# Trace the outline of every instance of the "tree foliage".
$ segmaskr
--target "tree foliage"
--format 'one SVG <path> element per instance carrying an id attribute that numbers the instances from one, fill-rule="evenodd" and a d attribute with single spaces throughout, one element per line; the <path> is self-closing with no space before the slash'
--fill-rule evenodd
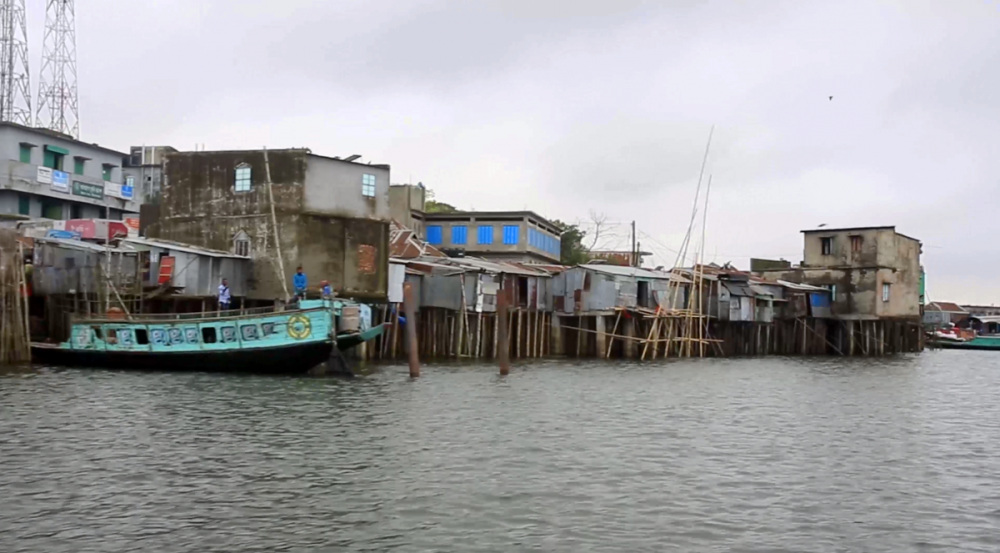
<path id="1" fill-rule="evenodd" d="M 430 189 L 426 189 L 425 196 L 425 205 L 424 207 L 425 213 L 450 213 L 459 211 L 456 207 L 448 203 L 436 201 L 434 192 Z"/>
<path id="2" fill-rule="evenodd" d="M 561 242 L 561 263 L 565 265 L 577 265 L 587 263 L 590 259 L 589 253 L 582 243 L 587 232 L 581 230 L 578 225 L 565 223 L 558 220 L 552 220 L 553 224 L 562 229 Z"/>

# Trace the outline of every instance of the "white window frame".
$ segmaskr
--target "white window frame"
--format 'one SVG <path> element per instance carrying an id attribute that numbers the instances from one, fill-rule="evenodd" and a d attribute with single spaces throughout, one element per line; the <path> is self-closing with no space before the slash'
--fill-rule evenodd
<path id="1" fill-rule="evenodd" d="M 374 198 L 376 194 L 376 179 L 375 175 L 366 173 L 362 175 L 362 195 L 365 197 Z"/>
<path id="2" fill-rule="evenodd" d="M 889 302 L 890 298 L 891 290 L 890 283 L 882 283 L 882 302 Z"/>
<path id="3" fill-rule="evenodd" d="M 234 186 L 234 192 L 248 192 L 252 191 L 252 170 L 250 164 L 242 163 L 235 167 Z"/>

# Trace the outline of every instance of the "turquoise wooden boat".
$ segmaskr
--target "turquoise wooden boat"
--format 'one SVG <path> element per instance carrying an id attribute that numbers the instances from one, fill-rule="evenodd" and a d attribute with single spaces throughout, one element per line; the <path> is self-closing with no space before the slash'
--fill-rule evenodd
<path id="1" fill-rule="evenodd" d="M 973 339 L 962 342 L 946 340 L 933 340 L 928 343 L 933 347 L 948 349 L 986 350 L 1000 351 L 1000 335 L 990 335 L 986 336 L 977 336 Z"/>
<path id="2" fill-rule="evenodd" d="M 335 333 L 336 323 L 344 303 L 340 300 L 309 300 L 300 302 L 296 309 L 263 308 L 242 313 L 238 311 L 183 314 L 149 315 L 128 319 L 71 319 L 69 340 L 56 344 L 32 344 L 33 358 L 40 362 L 60 365 L 109 368 L 255 372 L 260 373 L 303 373 L 328 360 L 335 349 L 344 350 L 382 334 L 382 325 L 360 332 Z"/>

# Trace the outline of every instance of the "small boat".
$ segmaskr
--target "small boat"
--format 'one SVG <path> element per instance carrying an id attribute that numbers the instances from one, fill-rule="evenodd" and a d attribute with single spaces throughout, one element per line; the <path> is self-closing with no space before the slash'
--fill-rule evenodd
<path id="1" fill-rule="evenodd" d="M 338 317 L 345 305 L 344 300 L 302 300 L 294 309 L 265 308 L 245 311 L 144 315 L 132 318 L 112 317 L 70 320 L 70 339 L 55 344 L 32 343 L 32 354 L 35 361 L 57 365 L 110 368 L 248 372 L 259 373 L 302 374 L 327 361 L 336 350 L 343 351 L 380 335 L 384 329 L 381 325 L 362 331 L 337 332 Z"/>
<path id="2" fill-rule="evenodd" d="M 930 341 L 930 346 L 946 349 L 987 350 L 997 351 L 1000 352 L 1000 335 L 980 335 L 973 338 L 965 340 L 939 339 L 936 338 Z"/>

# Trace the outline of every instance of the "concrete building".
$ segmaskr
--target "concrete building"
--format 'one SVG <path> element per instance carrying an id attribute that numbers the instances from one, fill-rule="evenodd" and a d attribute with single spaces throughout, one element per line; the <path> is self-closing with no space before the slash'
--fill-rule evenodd
<path id="1" fill-rule="evenodd" d="M 344 159 L 316 155 L 305 149 L 260 151 L 206 151 L 167 153 L 163 165 L 164 179 L 157 211 L 146 213 L 152 220 L 142 222 L 147 237 L 180 242 L 251 257 L 253 264 L 248 284 L 248 298 L 255 300 L 284 299 L 292 289 L 292 275 L 300 264 L 309 278 L 309 289 L 317 289 L 321 280 L 328 280 L 341 295 L 366 300 L 384 300 L 386 296 L 390 210 L 388 201 L 390 166 L 359 163 L 354 156 Z"/>
<path id="2" fill-rule="evenodd" d="M 454 212 L 425 214 L 425 237 L 428 243 L 451 255 L 467 255 L 502 261 L 550 263 L 560 261 L 560 240 L 561 230 L 550 222 L 531 211 L 514 211 L 510 212 Z"/>
<path id="3" fill-rule="evenodd" d="M 122 169 L 125 184 L 135 187 L 139 192 L 144 204 L 158 204 L 160 192 L 162 186 L 163 164 L 168 154 L 179 152 L 175 148 L 168 146 L 131 146 L 129 157 L 126 157 Z"/>
<path id="4" fill-rule="evenodd" d="M 952 324 L 957 324 L 970 316 L 970 313 L 957 304 L 949 302 L 931 302 L 925 306 L 923 317 L 923 324 L 935 327 L 943 327 Z"/>
<path id="5" fill-rule="evenodd" d="M 413 231 L 419 236 L 424 236 L 425 230 L 425 213 L 426 191 L 422 184 L 414 185 L 408 184 L 398 185 L 389 186 L 389 202 L 392 219 L 404 227 Z"/>
<path id="6" fill-rule="evenodd" d="M 825 287 L 831 291 L 832 313 L 834 317 L 847 320 L 901 319 L 919 320 L 921 316 L 921 243 L 915 239 L 896 232 L 894 226 L 804 230 L 804 261 L 799 267 L 763 270 L 756 273 L 770 278 Z"/>
<path id="7" fill-rule="evenodd" d="M 119 220 L 138 213 L 141 197 L 137 190 L 123 181 L 122 167 L 126 154 L 94 144 L 86 143 L 55 131 L 28 127 L 3 121 L 0 125 L 0 214 L 15 214 L 57 220 L 96 218 Z"/>

